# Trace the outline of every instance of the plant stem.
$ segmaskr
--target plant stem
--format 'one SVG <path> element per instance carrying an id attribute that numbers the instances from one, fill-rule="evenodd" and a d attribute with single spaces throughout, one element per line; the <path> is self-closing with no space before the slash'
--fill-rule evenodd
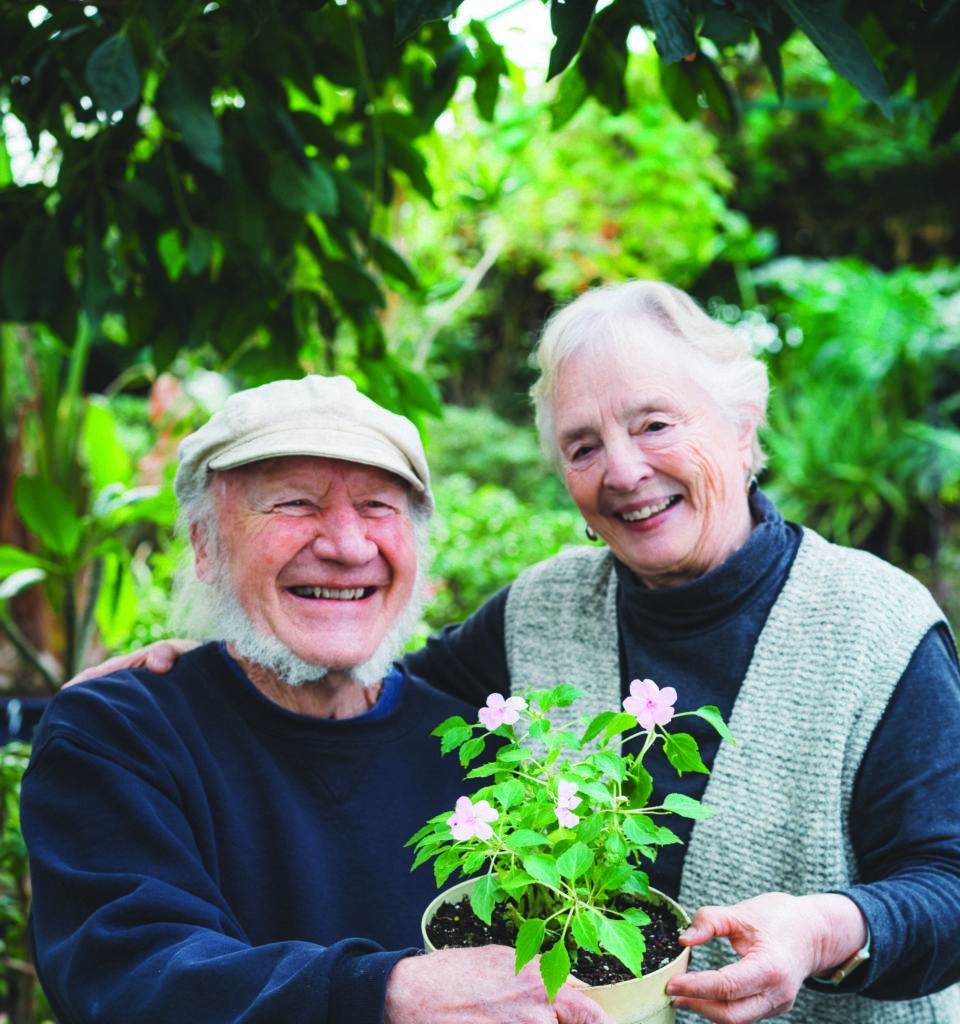
<path id="1" fill-rule="evenodd" d="M 0 626 L 13 645 L 28 664 L 40 674 L 50 691 L 55 693 L 59 688 L 59 682 L 42 661 L 38 652 L 12 619 L 4 615 L 0 617 Z"/>

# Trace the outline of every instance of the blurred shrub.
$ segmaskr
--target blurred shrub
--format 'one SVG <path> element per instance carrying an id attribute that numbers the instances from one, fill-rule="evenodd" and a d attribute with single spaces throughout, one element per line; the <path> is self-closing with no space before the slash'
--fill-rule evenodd
<path id="1" fill-rule="evenodd" d="M 490 484 L 478 485 L 466 475 L 455 475 L 437 480 L 434 489 L 438 509 L 433 528 L 434 555 L 431 572 L 433 588 L 425 616 L 431 630 L 464 618 L 529 565 L 551 556 L 568 544 L 586 543 L 580 514 L 572 509 L 540 508 L 526 502 L 508 489 Z"/>
<path id="2" fill-rule="evenodd" d="M 766 443 L 771 458 L 770 488 L 787 517 L 801 520 L 840 542 L 866 547 L 904 564 L 920 553 L 934 558 L 941 542 L 943 507 L 960 504 L 960 437 L 956 430 L 960 404 L 960 269 L 921 271 L 907 267 L 888 274 L 853 259 L 827 262 L 785 258 L 753 272 L 753 279 L 768 306 L 742 316 L 735 307 L 720 308 L 718 313 L 752 334 L 756 347 L 769 351 L 773 389 Z"/>
<path id="3" fill-rule="evenodd" d="M 494 484 L 511 490 L 522 500 L 542 510 L 574 507 L 558 475 L 549 467 L 540 451 L 534 427 L 513 424 L 485 408 L 468 408 L 450 405 L 445 407 L 443 419 L 431 427 L 426 445 L 431 471 L 436 479 L 462 473 L 478 484 Z"/>

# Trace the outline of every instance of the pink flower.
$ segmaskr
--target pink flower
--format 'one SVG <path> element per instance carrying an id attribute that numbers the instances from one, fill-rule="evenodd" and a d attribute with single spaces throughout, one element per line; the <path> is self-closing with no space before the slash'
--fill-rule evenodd
<path id="1" fill-rule="evenodd" d="M 640 726 L 645 729 L 650 730 L 656 725 L 664 726 L 672 720 L 675 712 L 673 706 L 677 698 L 676 690 L 672 687 L 659 688 L 653 680 L 649 679 L 640 680 L 636 679 L 630 683 L 630 696 L 623 701 L 623 707 L 626 712 L 636 717 Z"/>
<path id="2" fill-rule="evenodd" d="M 558 784 L 558 797 L 556 809 L 556 815 L 560 824 L 567 828 L 574 828 L 581 818 L 571 812 L 583 801 L 580 797 L 576 796 L 577 787 L 576 783 L 561 780 Z"/>
<path id="3" fill-rule="evenodd" d="M 490 839 L 494 833 L 489 823 L 498 819 L 498 812 L 485 800 L 480 800 L 474 805 L 468 796 L 462 796 L 456 802 L 454 814 L 447 819 L 447 823 L 450 827 L 454 838 L 458 840 L 463 840 L 475 837 L 484 840 Z"/>
<path id="4" fill-rule="evenodd" d="M 523 698 L 515 696 L 505 699 L 501 693 L 493 693 L 488 696 L 485 707 L 480 709 L 478 716 L 480 722 L 492 731 L 503 724 L 511 725 L 519 721 L 519 712 L 527 707 L 527 703 Z"/>

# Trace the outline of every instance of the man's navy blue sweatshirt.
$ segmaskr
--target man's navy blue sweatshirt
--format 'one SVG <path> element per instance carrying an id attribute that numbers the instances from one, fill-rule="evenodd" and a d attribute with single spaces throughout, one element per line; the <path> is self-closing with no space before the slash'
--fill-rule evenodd
<path id="1" fill-rule="evenodd" d="M 936 626 L 920 642 L 867 749 L 855 785 L 848 826 L 860 874 L 857 884 L 841 891 L 855 901 L 864 914 L 871 934 L 871 958 L 838 988 L 881 999 L 906 999 L 928 994 L 960 980 L 960 676 L 954 644 L 946 626 Z M 761 492 L 752 497 L 755 526 L 746 544 L 714 571 L 689 583 L 666 589 L 648 590 L 622 563 L 617 563 L 621 682 L 624 697 L 632 679 L 650 678 L 678 689 L 678 711 L 713 703 L 728 720 L 758 637 L 785 582 L 801 540 L 801 528 L 785 521 Z M 504 610 L 509 588 L 504 588 L 464 623 L 446 629 L 405 660 L 413 673 L 473 704 L 482 705 L 490 692 L 510 692 L 505 647 Z M 692 772 L 679 778 L 663 757 L 648 764 L 654 778 L 654 795 L 677 791 L 701 798 L 709 778 Z M 653 884 L 674 897 L 679 891 L 686 845 L 664 846 L 649 873 Z M 711 767 L 720 741 L 716 733 L 700 719 L 687 718 L 683 728 L 696 736 L 705 764 Z M 694 823 L 681 818 L 670 826 L 686 842 Z"/>
<path id="2" fill-rule="evenodd" d="M 380 1024 L 388 972 L 399 958 L 420 948 L 419 917 L 437 891 L 429 866 L 409 874 L 413 853 L 402 845 L 428 818 L 452 806 L 466 788 L 456 758 L 441 759 L 432 728 L 451 714 L 474 714 L 469 707 L 396 670 L 372 712 L 335 722 L 296 715 L 265 699 L 220 646 L 210 644 L 184 657 L 164 677 L 137 670 L 69 688 L 56 697 L 40 725 L 22 792 L 22 825 L 29 849 L 34 892 L 33 920 L 40 979 L 61 1024 L 169 1024 L 178 1020 L 202 1024 Z"/>

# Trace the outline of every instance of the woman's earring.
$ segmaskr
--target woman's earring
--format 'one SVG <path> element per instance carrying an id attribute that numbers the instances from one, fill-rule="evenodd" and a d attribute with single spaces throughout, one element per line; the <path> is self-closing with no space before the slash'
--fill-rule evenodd
<path id="1" fill-rule="evenodd" d="M 588 540 L 592 542 L 596 542 L 599 538 L 595 530 L 594 530 L 589 524 L 585 526 L 585 534 Z"/>

